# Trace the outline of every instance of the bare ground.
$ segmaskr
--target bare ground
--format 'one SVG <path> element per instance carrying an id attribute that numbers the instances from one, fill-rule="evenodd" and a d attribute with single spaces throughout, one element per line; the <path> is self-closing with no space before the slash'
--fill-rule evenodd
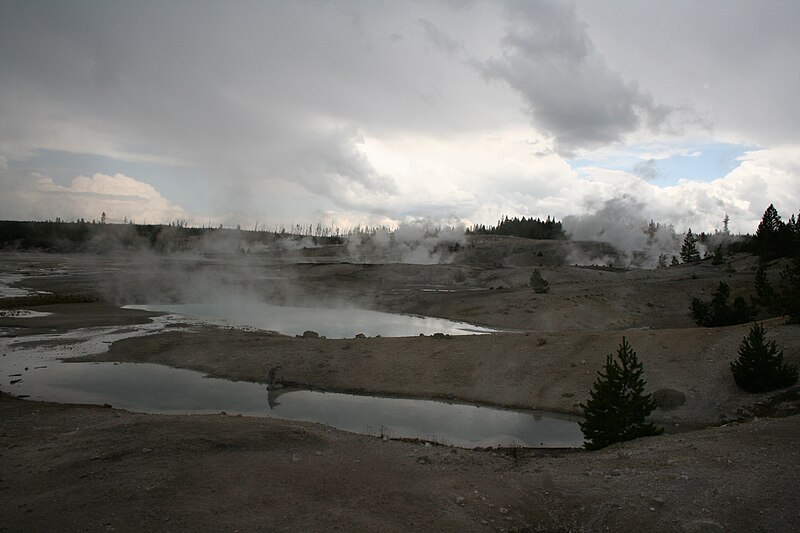
<path id="1" fill-rule="evenodd" d="M 627 271 L 547 266 L 540 269 L 551 284 L 551 294 L 535 295 L 525 285 L 531 269 L 523 265 L 527 242 L 503 266 L 482 263 L 483 250 L 453 265 L 281 265 L 279 275 L 297 285 L 290 295 L 283 282 L 262 281 L 249 289 L 287 298 L 316 294 L 331 301 L 354 301 L 363 306 L 453 318 L 515 331 L 491 336 L 439 338 L 299 339 L 262 333 L 212 328 L 119 341 L 100 360 L 157 362 L 229 378 L 264 382 L 267 370 L 277 365 L 284 380 L 330 390 L 448 399 L 577 413 L 604 359 L 626 335 L 643 362 L 649 390 L 669 388 L 686 394 L 685 405 L 654 412 L 653 419 L 667 428 L 667 435 L 615 445 L 599 452 L 474 451 L 358 436 L 311 424 L 226 416 L 165 416 L 134 414 L 106 408 L 33 403 L 0 396 L 0 530 L 110 530 L 417 531 L 795 531 L 800 529 L 800 448 L 800 393 L 797 389 L 764 395 L 747 395 L 734 387 L 728 367 L 748 326 L 709 329 L 695 328 L 686 314 L 689 296 L 711 291 L 722 278 L 744 295 L 756 269 L 751 257 L 736 258 L 729 268 L 701 265 L 654 271 Z M 19 335 L 105 324 L 131 325 L 148 320 L 148 313 L 121 310 L 105 301 L 129 300 L 152 288 L 165 266 L 133 268 L 121 261 L 29 254 L 4 255 L 2 267 L 26 274 L 24 286 L 56 292 L 51 305 L 40 295 L 34 309 L 55 313 L 48 317 L 26 319 L 0 318 L 0 324 Z M 800 364 L 800 328 L 775 319 L 765 323 L 791 363 Z M 176 294 L 174 287 L 157 287 L 157 292 Z M 241 271 L 252 277 L 257 261 Z"/>

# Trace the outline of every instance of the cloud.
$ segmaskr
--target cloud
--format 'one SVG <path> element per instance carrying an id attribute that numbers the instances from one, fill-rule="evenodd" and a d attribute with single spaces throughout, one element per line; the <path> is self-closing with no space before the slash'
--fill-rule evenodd
<path id="1" fill-rule="evenodd" d="M 3 191 L 0 207 L 5 219 L 53 219 L 73 220 L 82 218 L 88 220 L 99 220 L 104 212 L 110 222 L 121 222 L 126 219 L 142 223 L 168 223 L 180 219 L 196 223 L 217 221 L 206 218 L 200 220 L 180 206 L 163 197 L 158 191 L 148 184 L 122 174 L 111 175 L 78 176 L 67 186 L 58 185 L 49 176 L 39 175 L 20 177 L 5 169 L 0 171 L 0 181 Z"/>
<path id="2" fill-rule="evenodd" d="M 435 46 L 449 56 L 455 56 L 464 52 L 464 46 L 449 36 L 434 23 L 421 17 L 418 22 L 428 40 Z"/>
<path id="3" fill-rule="evenodd" d="M 584 196 L 587 200 L 583 212 L 591 212 L 597 209 L 602 202 L 627 195 L 645 207 L 642 211 L 645 218 L 674 225 L 679 232 L 691 227 L 696 231 L 710 231 L 721 229 L 722 219 L 726 213 L 730 216 L 730 228 L 732 232 L 754 233 L 767 205 L 774 203 L 779 212 L 788 216 L 800 209 L 800 189 L 796 186 L 800 181 L 800 145 L 746 152 L 740 159 L 740 164 L 725 176 L 709 182 L 699 182 L 683 180 L 674 185 L 661 187 L 626 172 L 586 167 L 581 169 L 590 181 L 597 185 L 592 196 Z"/>
<path id="4" fill-rule="evenodd" d="M 622 140 L 626 134 L 645 128 L 657 132 L 665 123 L 674 109 L 656 103 L 652 96 L 608 67 L 600 54 L 596 52 L 585 26 L 578 18 L 573 4 L 546 0 L 537 2 L 508 2 L 508 30 L 503 40 L 504 48 L 502 57 L 476 64 L 486 78 L 503 80 L 523 96 L 534 125 L 552 135 L 557 149 L 565 155 L 582 148 L 595 148 Z"/>
<path id="5" fill-rule="evenodd" d="M 4 193 L 2 217 L 51 218 L 59 209 L 95 219 L 111 199 L 146 210 L 147 191 L 103 193 L 97 174 L 130 176 L 162 195 L 150 217 L 205 213 L 228 224 L 280 224 L 337 219 L 349 224 L 397 223 L 419 217 L 492 223 L 502 214 L 536 216 L 580 214 L 624 193 L 646 203 L 654 219 L 712 229 L 727 209 L 746 232 L 764 200 L 787 203 L 780 212 L 796 210 L 797 170 L 792 148 L 774 148 L 800 142 L 795 90 L 800 70 L 786 67 L 797 62 L 799 33 L 794 30 L 798 5 L 783 3 L 698 3 L 680 0 L 653 5 L 630 2 L 408 2 L 370 1 L 217 3 L 180 0 L 160 3 L 76 1 L 47 3 L 7 0 L 0 9 L 0 167 L 16 201 Z M 681 183 L 663 189 L 643 178 L 674 174 L 669 159 L 672 147 L 698 154 L 696 139 L 767 149 L 765 153 L 750 152 L 724 180 L 707 184 Z M 714 118 L 719 135 L 683 135 L 675 125 L 695 111 Z M 575 173 L 565 155 L 599 147 L 600 152 L 621 155 L 613 167 L 600 156 L 585 160 Z M 90 182 L 65 185 L 79 174 Z M 70 155 L 70 163 L 53 155 L 57 150 Z"/>
<path id="6" fill-rule="evenodd" d="M 660 175 L 657 165 L 656 160 L 652 158 L 648 159 L 649 160 L 639 162 L 635 165 L 633 170 L 634 174 L 648 181 L 653 181 L 659 177 Z"/>
<path id="7" fill-rule="evenodd" d="M 769 145 L 800 142 L 800 106 L 795 105 L 796 89 L 800 84 L 800 69 L 788 67 L 797 63 L 800 55 L 800 34 L 797 30 L 797 22 L 800 18 L 800 2 L 754 2 L 747 0 L 727 0 L 723 2 L 697 2 L 690 0 L 672 0 L 668 2 L 620 2 L 616 0 L 591 0 L 577 2 L 577 13 L 590 29 L 593 43 L 609 64 L 628 78 L 635 79 L 659 101 L 686 103 L 707 122 L 713 124 L 713 132 L 721 139 L 734 142 Z"/>

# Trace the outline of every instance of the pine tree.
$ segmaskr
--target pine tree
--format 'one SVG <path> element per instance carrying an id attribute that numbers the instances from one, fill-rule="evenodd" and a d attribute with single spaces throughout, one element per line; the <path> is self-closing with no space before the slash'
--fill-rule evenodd
<path id="1" fill-rule="evenodd" d="M 756 273 L 755 282 L 756 297 L 752 298 L 754 304 L 758 305 L 774 312 L 778 299 L 777 294 L 771 285 L 769 284 L 766 272 L 763 266 L 759 266 Z"/>
<path id="2" fill-rule="evenodd" d="M 684 263 L 699 262 L 701 259 L 697 246 L 697 238 L 693 235 L 691 227 L 687 232 L 680 250 L 680 256 Z"/>
<path id="3" fill-rule="evenodd" d="M 786 235 L 785 226 L 781 218 L 773 204 L 770 204 L 764 213 L 758 227 L 754 238 L 754 242 L 757 253 L 763 258 L 769 258 L 781 256 L 783 252 L 782 245 Z"/>
<path id="4" fill-rule="evenodd" d="M 612 353 L 608 355 L 603 371 L 599 371 L 588 401 L 581 405 L 585 420 L 579 424 L 586 440 L 585 447 L 590 450 L 596 450 L 617 442 L 625 441 L 640 437 L 660 434 L 663 430 L 644 420 L 656 406 L 649 394 L 644 394 L 645 381 L 642 377 L 642 366 L 624 336 L 617 352 L 617 360 Z"/>
<path id="5" fill-rule="evenodd" d="M 754 324 L 738 349 L 738 358 L 731 363 L 731 368 L 736 384 L 746 391 L 753 393 L 766 392 L 790 386 L 797 382 L 798 376 L 797 368 L 783 361 L 783 352 L 778 350 L 775 341 L 765 341 L 765 330 L 761 324 Z"/>
<path id="6" fill-rule="evenodd" d="M 784 268 L 780 275 L 779 287 L 780 291 L 779 302 L 782 311 L 789 315 L 788 323 L 800 324 L 800 257 L 795 257 L 791 263 Z"/>
<path id="7" fill-rule="evenodd" d="M 724 254 L 723 249 L 721 244 L 716 247 L 712 260 L 712 264 L 716 265 L 720 265 L 724 263 Z"/>
<path id="8" fill-rule="evenodd" d="M 731 292 L 730 286 L 720 281 L 718 286 L 712 295 L 711 300 L 707 302 L 694 297 L 690 300 L 690 312 L 696 323 L 701 326 L 708 327 L 719 327 L 743 323 L 747 322 L 755 316 L 757 310 L 746 302 L 742 296 L 736 297 L 732 305 L 728 303 Z"/>
<path id="9" fill-rule="evenodd" d="M 666 268 L 667 266 L 667 258 L 666 254 L 663 254 L 663 253 L 658 256 L 656 268 L 659 269 Z"/>
<path id="10" fill-rule="evenodd" d="M 780 232 L 783 226 L 781 218 L 773 204 L 770 204 L 764 213 L 757 229 L 755 237 L 758 239 L 774 235 Z"/>
<path id="11" fill-rule="evenodd" d="M 534 269 L 530 278 L 530 284 L 533 289 L 535 293 L 547 293 L 549 290 L 549 284 L 541 275 L 538 269 Z"/>

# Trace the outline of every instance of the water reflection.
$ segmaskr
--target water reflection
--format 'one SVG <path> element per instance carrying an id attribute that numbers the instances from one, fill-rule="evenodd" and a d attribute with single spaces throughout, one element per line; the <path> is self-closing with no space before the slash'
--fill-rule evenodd
<path id="1" fill-rule="evenodd" d="M 556 447 L 580 447 L 584 441 L 576 418 L 551 413 L 514 411 L 463 404 L 423 400 L 362 396 L 268 387 L 264 384 L 209 378 L 198 372 L 152 364 L 114 363 L 65 363 L 60 358 L 102 353 L 113 341 L 162 331 L 171 325 L 171 317 L 159 317 L 153 323 L 131 328 L 89 328 L 58 335 L 42 335 L 14 338 L 0 337 L 0 390 L 16 396 L 58 403 L 108 404 L 114 407 L 139 412 L 167 414 L 214 414 L 223 411 L 229 414 L 314 422 L 361 434 L 378 434 L 398 438 L 414 438 L 468 448 L 494 446 Z"/>
<path id="2" fill-rule="evenodd" d="M 302 390 L 280 389 L 267 390 L 266 385 L 247 382 L 237 382 L 205 377 L 197 372 L 151 364 L 113 363 L 69 363 L 53 360 L 32 367 L 30 358 L 15 358 L 13 353 L 0 359 L 1 389 L 11 394 L 37 400 L 63 403 L 106 404 L 131 411 L 164 414 L 211 414 L 223 411 L 229 414 L 314 422 L 361 434 L 379 433 L 396 438 L 414 438 L 468 448 L 491 446 L 560 447 L 579 447 L 584 442 L 577 422 L 569 417 L 553 414 L 523 412 L 425 400 L 363 396 Z"/>
<path id="3" fill-rule="evenodd" d="M 163 304 L 141 305 L 129 305 L 124 308 L 174 313 L 210 323 L 275 331 L 289 335 L 300 335 L 309 329 L 329 338 L 351 338 L 360 333 L 371 336 L 397 337 L 439 333 L 454 335 L 485 334 L 497 331 L 489 328 L 438 318 L 396 314 L 353 308 L 339 309 L 280 306 L 262 303 L 231 302 L 227 303 Z"/>

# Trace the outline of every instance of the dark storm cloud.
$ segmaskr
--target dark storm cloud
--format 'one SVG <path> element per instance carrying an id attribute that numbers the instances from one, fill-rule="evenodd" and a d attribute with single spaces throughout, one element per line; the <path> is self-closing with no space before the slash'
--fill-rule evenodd
<path id="1" fill-rule="evenodd" d="M 503 42 L 504 48 L 502 57 L 489 60 L 479 65 L 486 78 L 504 80 L 524 97 L 535 126 L 552 134 L 559 152 L 569 154 L 575 149 L 599 147 L 619 140 L 642 127 L 657 130 L 670 114 L 670 107 L 656 104 L 650 95 L 609 68 L 595 50 L 584 25 L 578 18 L 573 3 L 543 0 L 532 2 L 507 2 L 508 24 Z"/>

